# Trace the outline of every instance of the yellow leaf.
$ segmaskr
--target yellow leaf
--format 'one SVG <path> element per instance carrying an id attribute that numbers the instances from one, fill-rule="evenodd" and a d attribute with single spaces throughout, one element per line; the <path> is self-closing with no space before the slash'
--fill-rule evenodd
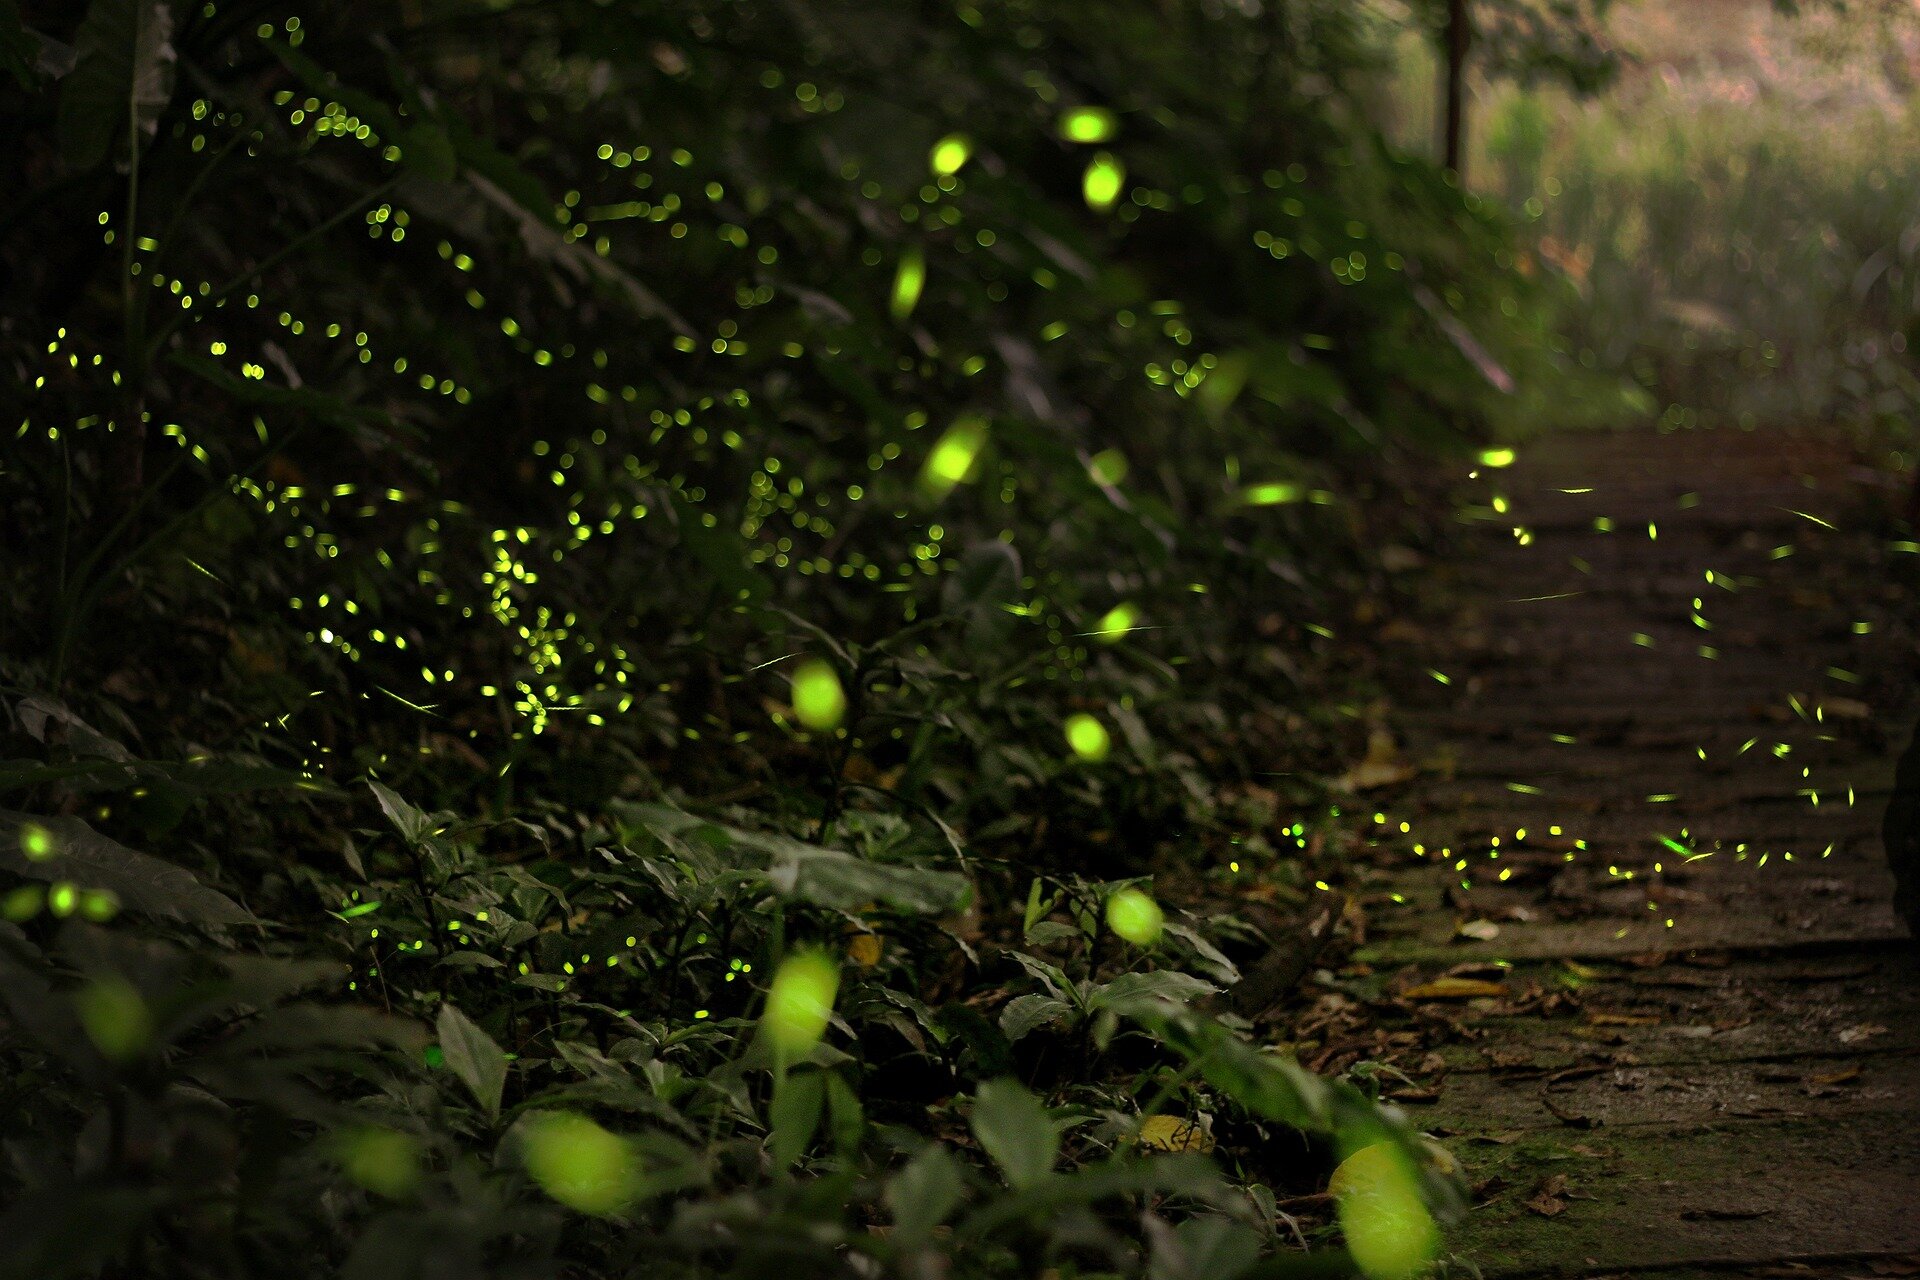
<path id="1" fill-rule="evenodd" d="M 850 959 L 863 968 L 871 968 L 878 964 L 883 954 L 883 947 L 879 935 L 869 932 L 858 932 L 853 935 L 848 944 L 847 953 Z"/>
<path id="2" fill-rule="evenodd" d="M 1195 1122 L 1165 1115 L 1155 1115 L 1146 1119 L 1140 1128 L 1138 1139 L 1142 1146 L 1164 1151 L 1210 1153 L 1215 1145 L 1211 1135 Z"/>

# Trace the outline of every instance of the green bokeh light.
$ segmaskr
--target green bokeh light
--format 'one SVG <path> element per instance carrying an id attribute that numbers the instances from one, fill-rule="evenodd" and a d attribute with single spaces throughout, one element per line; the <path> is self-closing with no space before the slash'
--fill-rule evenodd
<path id="1" fill-rule="evenodd" d="M 1161 937 L 1164 925 L 1163 911 L 1149 894 L 1136 888 L 1123 888 L 1108 898 L 1105 913 L 1108 926 L 1120 938 L 1144 948 L 1154 946 Z"/>
<path id="2" fill-rule="evenodd" d="M 1083 179 L 1083 196 L 1088 206 L 1099 213 L 1112 207 L 1118 198 L 1124 185 L 1126 173 L 1125 167 L 1118 158 L 1106 152 L 1099 152 L 1086 169 Z"/>
<path id="3" fill-rule="evenodd" d="M 1515 450 L 1508 448 L 1495 448 L 1482 451 L 1478 454 L 1478 461 L 1481 466 L 1489 468 L 1502 468 L 1512 465 L 1517 456 Z"/>
<path id="4" fill-rule="evenodd" d="M 1081 713 L 1070 716 L 1065 723 L 1065 732 L 1069 746 L 1077 757 L 1088 762 L 1099 762 L 1108 756 L 1111 745 L 1110 733 L 1100 721 L 1088 714 Z"/>
<path id="5" fill-rule="evenodd" d="M 949 134 L 934 144 L 929 153 L 929 166 L 935 175 L 948 176 L 957 172 L 966 164 L 972 153 L 972 144 L 970 139 L 963 134 Z"/>
<path id="6" fill-rule="evenodd" d="M 1103 643 L 1115 643 L 1127 634 L 1137 625 L 1139 612 L 1131 603 L 1122 603 L 1115 606 L 1102 616 L 1094 630 L 1094 635 Z"/>
<path id="7" fill-rule="evenodd" d="M 360 1187 L 396 1200 L 409 1194 L 419 1182 L 421 1170 L 421 1144 L 414 1136 L 389 1129 L 371 1126 L 350 1131 L 340 1136 L 335 1145 L 336 1158 L 347 1177 Z"/>
<path id="8" fill-rule="evenodd" d="M 115 1063 L 125 1063 L 141 1057 L 153 1040 L 154 1022 L 146 1003 L 132 985 L 117 976 L 92 981 L 75 995 L 75 1005 L 83 1030 L 102 1056 Z"/>
<path id="9" fill-rule="evenodd" d="M 1243 500 L 1247 505 L 1260 506 L 1285 505 L 1300 501 L 1305 495 L 1305 490 L 1301 485 L 1284 482 L 1269 482 L 1248 486 L 1243 493 Z"/>
<path id="10" fill-rule="evenodd" d="M 583 1213 L 599 1215 L 618 1213 L 640 1197 L 642 1169 L 628 1141 L 582 1116 L 561 1112 L 543 1112 L 530 1117 L 524 1127 L 523 1158 L 529 1174 L 545 1193 L 563 1205 Z"/>
<path id="11" fill-rule="evenodd" d="M 943 496 L 959 484 L 966 482 L 974 476 L 980 455 L 987 441 L 987 425 L 984 419 L 969 416 L 956 421 L 937 441 L 925 464 L 922 476 L 922 487 L 935 497 Z"/>
<path id="12" fill-rule="evenodd" d="M 900 258 L 892 288 L 890 303 L 890 312 L 895 320 L 904 320 L 913 312 L 921 296 L 926 278 L 925 260 L 923 252 L 916 247 L 907 249 Z"/>
<path id="13" fill-rule="evenodd" d="M 1077 143 L 1092 144 L 1108 141 L 1117 133 L 1118 123 L 1114 113 L 1102 107 L 1083 106 L 1067 110 L 1059 117 L 1058 128 L 1059 136 L 1064 140 Z"/>
<path id="14" fill-rule="evenodd" d="M 1409 1156 L 1394 1142 L 1379 1142 L 1356 1151 L 1337 1167 L 1329 1185 L 1350 1254 L 1368 1280 L 1410 1280 L 1423 1272 L 1439 1251 L 1439 1232 L 1421 1194 L 1419 1177 Z"/>
<path id="15" fill-rule="evenodd" d="M 791 696 L 795 718 L 808 729 L 828 733 L 839 727 L 847 712 L 847 699 L 837 674 L 831 665 L 820 659 L 808 659 L 797 666 L 792 679 Z"/>
<path id="16" fill-rule="evenodd" d="M 794 1062 L 808 1054 L 822 1037 L 830 1019 L 839 981 L 838 967 L 831 958 L 819 950 L 794 953 L 783 961 L 770 987 L 763 1022 L 765 1033 L 783 1061 Z"/>
<path id="17" fill-rule="evenodd" d="M 1088 469 L 1091 477 L 1097 482 L 1104 485 L 1119 485 L 1129 473 L 1129 463 L 1125 454 L 1117 449 L 1106 449 L 1094 455 L 1090 460 Z"/>
<path id="18" fill-rule="evenodd" d="M 28 860 L 37 862 L 51 859 L 57 851 L 53 835 L 45 827 L 32 823 L 22 825 L 20 832 L 21 847 Z"/>

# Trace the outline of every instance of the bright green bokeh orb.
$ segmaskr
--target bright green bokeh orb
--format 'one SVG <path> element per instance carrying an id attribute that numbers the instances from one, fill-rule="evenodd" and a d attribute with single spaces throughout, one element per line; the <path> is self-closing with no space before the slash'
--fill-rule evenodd
<path id="1" fill-rule="evenodd" d="M 950 134 L 936 142 L 929 153 L 929 165 L 934 174 L 941 176 L 951 176 L 965 165 L 971 154 L 972 146 L 970 139 L 961 134 Z"/>
<path id="2" fill-rule="evenodd" d="M 821 659 L 809 659 L 798 666 L 793 674 L 791 694 L 795 718 L 808 729 L 825 732 L 838 728 L 846 714 L 847 700 L 839 679 L 831 665 Z"/>
<path id="3" fill-rule="evenodd" d="M 973 477 L 980 455 L 986 444 L 988 432 L 985 420 L 977 417 L 966 417 L 955 422 L 937 441 L 925 464 L 921 479 L 923 489 L 933 496 L 940 497 Z"/>
<path id="4" fill-rule="evenodd" d="M 1353 1153 L 1336 1168 L 1328 1189 L 1336 1199 L 1338 1216 L 1350 1255 L 1368 1280 L 1409 1280 L 1423 1273 L 1440 1249 L 1439 1231 L 1422 1197 L 1418 1175 L 1409 1157 L 1393 1142 L 1379 1142 Z"/>
<path id="5" fill-rule="evenodd" d="M 56 851 L 55 842 L 51 832 L 44 827 L 34 823 L 26 823 L 20 829 L 20 840 L 22 851 L 30 861 L 45 861 L 53 857 Z"/>
<path id="6" fill-rule="evenodd" d="M 1108 730 L 1093 716 L 1085 714 L 1074 714 L 1065 721 L 1065 732 L 1070 747 L 1076 756 L 1085 761 L 1098 762 L 1105 759 L 1110 752 L 1111 740 Z"/>
<path id="7" fill-rule="evenodd" d="M 1478 459 L 1480 465 L 1489 468 L 1503 468 L 1509 466 L 1515 461 L 1517 456 L 1515 450 L 1508 448 L 1495 448 L 1479 452 Z"/>
<path id="8" fill-rule="evenodd" d="M 1100 107 L 1077 107 L 1064 112 L 1059 119 L 1058 128 L 1060 137 L 1067 141 L 1088 144 L 1104 142 L 1114 137 L 1118 127 L 1117 119 L 1111 111 Z"/>
<path id="9" fill-rule="evenodd" d="M 1116 606 L 1103 615 L 1094 629 L 1095 637 L 1103 643 L 1115 643 L 1135 627 L 1138 620 L 1138 610 L 1131 604 L 1123 603 Z"/>
<path id="10" fill-rule="evenodd" d="M 769 989 L 763 1023 L 766 1036 L 785 1062 L 798 1061 L 811 1051 L 824 1034 L 832 1012 L 839 979 L 838 965 L 823 952 L 807 951 L 794 954 L 783 961 Z"/>
<path id="11" fill-rule="evenodd" d="M 1109 928 L 1118 936 L 1140 947 L 1152 947 L 1159 941 L 1164 927 L 1164 913 L 1153 898 L 1143 891 L 1135 888 L 1124 888 L 1110 896 L 1106 904 L 1106 918 Z"/>
<path id="12" fill-rule="evenodd" d="M 619 1212 L 639 1198 L 642 1171 L 628 1141 L 584 1117 L 564 1112 L 545 1112 L 529 1118 L 525 1125 L 523 1159 L 529 1174 L 547 1195 L 565 1206 L 586 1214 L 605 1215 Z"/>
<path id="13" fill-rule="evenodd" d="M 1096 154 L 1083 175 L 1083 196 L 1089 207 L 1096 211 L 1104 212 L 1117 201 L 1125 182 L 1125 167 L 1117 158 L 1106 152 Z"/>

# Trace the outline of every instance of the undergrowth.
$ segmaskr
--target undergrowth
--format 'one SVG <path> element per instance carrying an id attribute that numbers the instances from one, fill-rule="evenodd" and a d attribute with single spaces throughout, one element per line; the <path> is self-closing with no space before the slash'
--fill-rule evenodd
<path id="1" fill-rule="evenodd" d="M 8 110 L 25 123 L 5 214 L 0 339 L 14 400 L 0 494 L 4 809 L 1 1275 L 1006 1275 L 1414 1273 L 1435 1253 L 1448 1180 L 1406 1120 L 1352 1081 L 1312 1077 L 1221 997 L 1339 879 L 1344 834 L 1325 780 L 1367 741 L 1366 715 L 1328 696 L 1387 581 L 1375 551 L 1423 530 L 1405 495 L 1423 468 L 1485 448 L 1506 387 L 1544 387 L 1573 364 L 1537 319 L 1560 279 L 1519 270 L 1505 215 L 1384 141 L 1347 85 L 1383 55 L 1371 18 L 1342 4 L 632 5 L 95 3 L 0 12 Z M 1283 1210 L 1359 1151 L 1340 1201 L 1346 1252 Z"/>

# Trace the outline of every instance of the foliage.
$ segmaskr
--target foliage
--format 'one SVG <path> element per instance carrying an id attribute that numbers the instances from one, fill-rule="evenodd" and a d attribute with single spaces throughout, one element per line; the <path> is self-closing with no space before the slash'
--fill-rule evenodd
<path id="1" fill-rule="evenodd" d="M 0 10 L 8 105 L 24 140 L 3 223 L 0 347 L 21 397 L 0 483 L 0 529 L 35 552 L 0 569 L 5 791 L 4 1274 L 250 1275 L 290 1265 L 354 1275 L 1025 1273 L 1039 1256 L 1075 1273 L 1282 1274 L 1275 1182 L 1314 1190 L 1330 1145 L 1392 1144 L 1424 1215 L 1448 1194 L 1400 1120 L 1345 1082 L 1320 1080 L 1204 1010 L 1260 935 L 1232 911 L 1242 862 L 1282 901 L 1305 902 L 1327 812 L 1316 785 L 1260 778 L 1339 748 L 1303 692 L 1336 651 L 1341 596 L 1380 580 L 1365 545 L 1394 531 L 1369 503 L 1433 453 L 1479 447 L 1501 391 L 1555 364 L 1498 212 L 1382 142 L 1349 86 L 1378 60 L 1373 20 L 1341 3 L 880 6 L 833 3 L 324 5 L 95 0 L 81 13 Z M 1146 1151 L 1144 1122 L 1177 1109 L 1229 1159 Z"/>

